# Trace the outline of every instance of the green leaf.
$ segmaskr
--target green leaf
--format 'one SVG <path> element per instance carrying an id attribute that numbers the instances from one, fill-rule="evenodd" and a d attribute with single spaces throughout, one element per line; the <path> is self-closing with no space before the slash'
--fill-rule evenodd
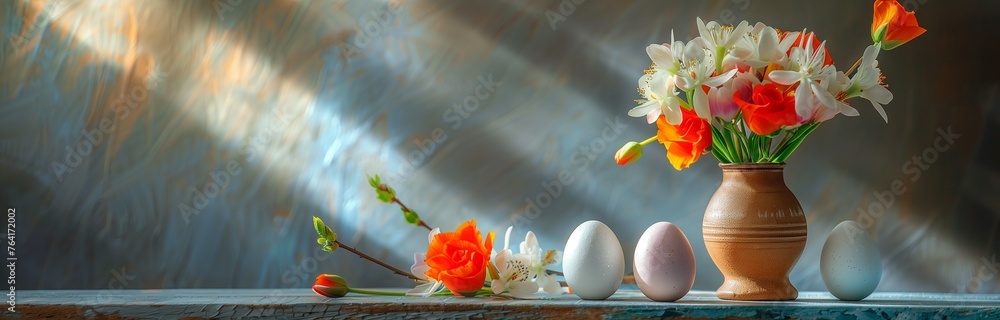
<path id="1" fill-rule="evenodd" d="M 328 242 L 326 238 L 322 237 L 321 237 L 317 239 L 318 244 L 325 246 L 326 246 Z"/>
<path id="2" fill-rule="evenodd" d="M 332 231 L 329 227 L 325 226 L 327 232 L 327 236 L 325 237 L 328 241 L 333 242 L 337 240 L 337 234 Z"/>
<path id="3" fill-rule="evenodd" d="M 799 128 L 788 142 L 784 149 L 777 153 L 772 160 L 778 163 L 783 162 L 798 148 L 808 135 L 818 127 L 820 123 L 811 123 Z"/>
<path id="4" fill-rule="evenodd" d="M 332 233 L 332 230 L 328 228 L 322 220 L 322 219 L 314 215 L 313 219 L 314 227 L 320 237 L 324 238 L 328 238 L 330 233 Z"/>
<path id="5" fill-rule="evenodd" d="M 374 188 L 378 188 L 381 184 L 380 178 L 378 175 L 374 175 L 374 177 L 369 177 L 369 181 L 370 185 Z"/>
<path id="6" fill-rule="evenodd" d="M 728 153 L 725 140 L 717 127 L 710 125 L 713 137 L 712 144 L 712 150 L 713 154 L 720 162 L 727 163 L 733 163 L 733 157 Z"/>
<path id="7" fill-rule="evenodd" d="M 713 145 L 711 149 L 712 154 L 721 162 L 724 163 L 729 163 L 728 159 L 725 155 L 721 154 L 721 151 L 717 147 Z"/>

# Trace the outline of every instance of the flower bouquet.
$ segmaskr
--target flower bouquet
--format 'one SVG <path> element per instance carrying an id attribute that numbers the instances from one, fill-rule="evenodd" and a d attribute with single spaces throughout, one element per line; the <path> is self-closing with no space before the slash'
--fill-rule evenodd
<path id="1" fill-rule="evenodd" d="M 806 31 L 781 31 L 760 22 L 752 26 L 744 21 L 733 27 L 697 19 L 699 36 L 687 42 L 675 41 L 673 32 L 669 43 L 648 45 L 645 50 L 653 63 L 638 80 L 639 104 L 627 112 L 632 117 L 645 117 L 649 124 L 656 124 L 657 134 L 642 142 L 627 142 L 615 155 L 616 162 L 622 166 L 640 159 L 644 145 L 657 141 L 664 145 L 669 162 L 677 171 L 687 168 L 708 151 L 718 159 L 723 172 L 723 182 L 707 205 L 703 222 L 703 237 L 710 256 L 725 277 L 724 283 L 716 292 L 719 298 L 738 300 L 788 300 L 797 298 L 797 291 L 788 280 L 788 274 L 803 251 L 806 240 L 806 219 L 801 205 L 784 183 L 783 163 L 820 124 L 839 115 L 856 116 L 860 113 L 847 102 L 854 98 L 867 99 L 886 122 L 888 117 L 883 107 L 894 98 L 886 87 L 877 59 L 880 51 L 894 49 L 925 32 L 917 23 L 913 12 L 907 12 L 896 0 L 876 0 L 871 35 L 873 42 L 846 72 L 838 70 L 823 41 L 814 33 Z"/>
<path id="2" fill-rule="evenodd" d="M 669 43 L 648 45 L 645 50 L 653 63 L 638 80 L 639 104 L 627 112 L 632 117 L 645 117 L 649 124 L 656 124 L 658 134 L 642 142 L 628 142 L 614 155 L 618 164 L 625 165 L 638 160 L 645 145 L 657 140 L 666 147 L 668 160 L 676 170 L 687 168 L 708 151 L 722 163 L 783 163 L 818 125 L 839 115 L 857 116 L 860 112 L 846 102 L 853 98 L 867 99 L 886 122 L 888 117 L 883 107 L 894 98 L 887 88 L 876 60 L 881 50 L 892 50 L 926 31 L 917 25 L 915 17 L 894 0 L 877 0 L 871 29 L 873 42 L 852 67 L 845 72 L 837 69 L 823 42 L 813 32 L 781 31 L 760 22 L 752 26 L 745 21 L 734 27 L 697 19 L 699 36 L 687 42 L 675 41 L 673 34 Z"/>

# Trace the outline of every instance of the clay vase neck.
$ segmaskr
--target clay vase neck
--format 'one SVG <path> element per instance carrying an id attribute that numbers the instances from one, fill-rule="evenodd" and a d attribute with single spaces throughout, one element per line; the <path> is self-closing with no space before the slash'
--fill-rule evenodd
<path id="1" fill-rule="evenodd" d="M 762 163 L 758 164 L 719 164 L 723 172 L 723 182 L 707 205 L 703 223 L 703 237 L 710 256 L 725 277 L 725 282 L 717 291 L 717 296 L 722 299 L 735 300 L 794 300 L 797 296 L 797 291 L 788 280 L 788 273 L 797 261 L 805 246 L 807 233 L 806 220 L 799 202 L 785 184 L 783 176 L 784 164 Z"/>

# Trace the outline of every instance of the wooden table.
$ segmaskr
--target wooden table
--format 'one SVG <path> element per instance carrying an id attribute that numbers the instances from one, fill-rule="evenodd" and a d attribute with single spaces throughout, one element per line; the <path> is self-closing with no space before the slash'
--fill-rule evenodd
<path id="1" fill-rule="evenodd" d="M 410 297 L 383 297 L 352 295 L 338 299 L 320 297 L 307 289 L 272 290 L 268 289 L 186 289 L 182 290 L 121 290 L 117 291 L 73 290 L 17 291 L 17 314 L 3 313 L 4 318 L 150 318 L 241 318 L 256 317 L 302 319 L 321 318 L 421 319 L 434 318 L 511 318 L 532 319 L 552 317 L 580 319 L 585 318 L 683 317 L 688 318 L 801 318 L 882 319 L 936 319 L 945 318 L 1000 319 L 1000 294 L 876 293 L 861 302 L 841 302 L 825 292 L 803 292 L 795 302 L 739 302 L 718 300 L 710 291 L 693 291 L 676 303 L 651 302 L 635 290 L 621 290 L 609 299 L 602 301 L 579 300 L 575 295 L 564 295 L 542 300 L 518 300 L 496 297 L 459 298 L 455 297 L 416 298 Z"/>

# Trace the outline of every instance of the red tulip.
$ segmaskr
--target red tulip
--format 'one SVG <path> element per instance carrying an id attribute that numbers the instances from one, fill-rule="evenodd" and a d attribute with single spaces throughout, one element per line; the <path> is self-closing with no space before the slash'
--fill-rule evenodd
<path id="1" fill-rule="evenodd" d="M 345 279 L 336 275 L 322 274 L 316 278 L 316 282 L 312 288 L 315 293 L 332 298 L 337 298 L 345 296 L 350 289 Z"/>

